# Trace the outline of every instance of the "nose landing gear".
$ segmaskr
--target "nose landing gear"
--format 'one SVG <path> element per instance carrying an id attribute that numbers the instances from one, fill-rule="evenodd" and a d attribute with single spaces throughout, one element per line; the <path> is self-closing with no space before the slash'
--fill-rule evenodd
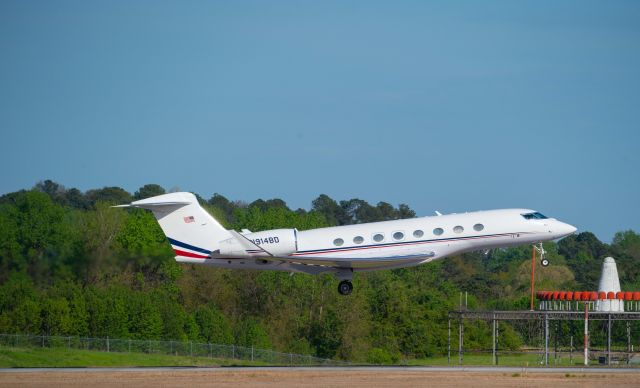
<path id="1" fill-rule="evenodd" d="M 343 280 L 339 283 L 338 288 L 338 292 L 342 295 L 349 295 L 353 292 L 353 287 L 352 283 L 348 280 Z"/>
<path id="2" fill-rule="evenodd" d="M 535 250 L 539 253 L 540 257 L 540 263 L 542 267 L 546 267 L 550 265 L 550 261 L 544 256 L 546 256 L 546 252 L 543 247 L 543 243 L 539 243 L 538 245 L 534 245 Z"/>

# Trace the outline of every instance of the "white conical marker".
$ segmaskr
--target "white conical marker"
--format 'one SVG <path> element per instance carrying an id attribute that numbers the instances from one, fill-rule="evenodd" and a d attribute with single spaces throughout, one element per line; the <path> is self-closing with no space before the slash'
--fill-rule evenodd
<path id="1" fill-rule="evenodd" d="M 616 294 L 621 291 L 620 283 L 616 263 L 612 257 L 608 257 L 603 260 L 602 271 L 600 279 L 598 291 L 607 293 L 612 292 Z M 596 304 L 596 311 L 605 311 L 620 312 L 624 311 L 624 301 L 616 299 L 610 300 L 609 299 L 602 301 L 598 301 Z"/>

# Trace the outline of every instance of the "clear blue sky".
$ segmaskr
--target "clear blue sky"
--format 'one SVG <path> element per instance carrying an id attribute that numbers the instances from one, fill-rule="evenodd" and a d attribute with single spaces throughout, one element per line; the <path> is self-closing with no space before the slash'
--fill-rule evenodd
<path id="1" fill-rule="evenodd" d="M 5 1 L 0 2 L 0 128 L 2 135 L 0 194 L 29 187 L 46 178 L 81 190 L 117 185 L 132 192 L 147 182 L 194 191 L 207 198 L 216 191 L 232 199 L 282 198 L 292 207 L 307 207 L 322 192 L 336 199 L 361 198 L 371 202 L 408 203 L 419 215 L 507 207 L 529 207 L 558 218 L 609 241 L 617 230 L 640 229 L 640 1 L 425 2 L 421 1 L 272 1 Z"/>

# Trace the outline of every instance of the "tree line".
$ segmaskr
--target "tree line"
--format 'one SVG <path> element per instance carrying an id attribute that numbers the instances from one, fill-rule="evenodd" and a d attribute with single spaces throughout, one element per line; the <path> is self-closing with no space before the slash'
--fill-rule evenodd
<path id="1" fill-rule="evenodd" d="M 147 184 L 131 194 L 119 187 L 107 187 L 84 192 L 47 180 L 37 184 L 32 188 L 0 196 L 0 332 L 144 339 L 190 340 L 251 346 L 358 361 L 387 362 L 443 354 L 447 345 L 447 312 L 458 307 L 460 292 L 468 291 L 470 307 L 515 308 L 528 306 L 529 246 L 460 255 L 418 267 L 359 274 L 354 277 L 356 292 L 345 298 L 336 293 L 337 282 L 332 275 L 315 276 L 264 271 L 218 269 L 175 263 L 173 251 L 151 213 L 139 209 L 121 210 L 109 206 L 165 193 L 161 185 Z M 257 200 L 247 203 L 215 194 L 208 199 L 197 196 L 201 204 L 227 228 L 258 230 L 286 227 L 304 229 L 415 217 L 415 213 L 406 204 L 395 206 L 382 201 L 373 206 L 360 198 L 337 201 L 324 194 L 312 201 L 310 209 L 290 209 L 282 199 Z M 553 265 L 537 272 L 539 288 L 595 289 L 603 257 L 610 255 L 616 258 L 623 288 L 640 290 L 640 236 L 632 230 L 618 233 L 611 244 L 602 243 L 588 231 L 545 245 Z M 466 327 L 465 347 L 488 348 L 492 337 L 486 324 L 478 322 Z M 501 335 L 501 346 L 517 349 L 526 339 L 506 324 Z"/>

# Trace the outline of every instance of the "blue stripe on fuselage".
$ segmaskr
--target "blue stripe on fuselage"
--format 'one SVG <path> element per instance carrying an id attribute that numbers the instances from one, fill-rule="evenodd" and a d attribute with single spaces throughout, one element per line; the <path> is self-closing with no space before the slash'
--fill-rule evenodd
<path id="1" fill-rule="evenodd" d="M 188 244 L 179 241 L 171 238 L 167 237 L 168 241 L 172 244 L 177 246 L 195 251 L 207 254 L 207 255 L 211 253 L 211 251 L 204 249 Z"/>

